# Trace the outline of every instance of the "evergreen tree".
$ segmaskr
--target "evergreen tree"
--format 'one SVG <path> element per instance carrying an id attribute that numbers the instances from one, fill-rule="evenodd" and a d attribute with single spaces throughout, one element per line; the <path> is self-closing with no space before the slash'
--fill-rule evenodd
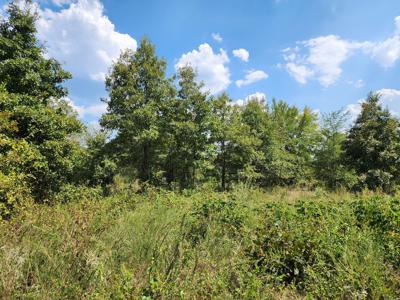
<path id="1" fill-rule="evenodd" d="M 365 101 L 362 105 L 362 110 L 355 123 L 351 129 L 344 143 L 345 158 L 346 164 L 354 168 L 358 175 L 360 187 L 367 187 L 374 190 L 380 188 L 387 192 L 393 191 L 395 187 L 399 182 L 400 160 L 400 142 L 399 121 L 392 117 L 388 109 L 383 109 L 379 102 L 381 96 L 376 93 L 370 93 Z"/>

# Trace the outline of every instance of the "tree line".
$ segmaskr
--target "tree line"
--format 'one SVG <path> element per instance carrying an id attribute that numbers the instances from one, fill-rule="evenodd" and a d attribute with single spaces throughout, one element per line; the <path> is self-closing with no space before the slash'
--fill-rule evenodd
<path id="1" fill-rule="evenodd" d="M 284 186 L 325 187 L 331 189 L 342 188 L 355 191 L 365 188 L 393 193 L 398 187 L 400 176 L 400 142 L 399 121 L 379 103 L 380 95 L 371 92 L 362 106 L 362 110 L 351 128 L 346 130 L 346 112 L 338 111 L 319 117 L 307 107 L 301 109 L 282 100 L 261 101 L 255 98 L 240 106 L 235 104 L 226 92 L 214 97 L 206 92 L 203 84 L 197 82 L 195 70 L 188 66 L 181 68 L 171 78 L 166 75 L 167 62 L 156 55 L 154 45 L 147 39 L 142 39 L 137 50 L 125 49 L 111 67 L 105 82 L 108 97 L 104 100 L 107 104 L 107 111 L 100 119 L 101 131 L 90 135 L 66 100 L 68 92 L 63 83 L 72 77 L 56 60 L 46 56 L 44 46 L 37 40 L 35 23 L 38 17 L 29 5 L 21 6 L 14 0 L 7 7 L 7 16 L 0 21 L 0 215 L 8 215 L 16 204 L 28 199 L 38 202 L 50 201 L 65 185 L 84 186 L 101 186 L 106 193 L 116 175 L 165 188 L 183 190 L 209 184 L 220 190 L 226 190 L 239 183 L 263 187 Z"/>

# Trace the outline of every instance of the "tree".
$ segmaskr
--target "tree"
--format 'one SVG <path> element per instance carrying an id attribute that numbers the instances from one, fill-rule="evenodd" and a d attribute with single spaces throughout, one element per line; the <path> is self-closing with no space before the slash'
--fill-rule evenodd
<path id="1" fill-rule="evenodd" d="M 37 30 L 35 24 L 38 16 L 34 9 L 32 1 L 21 1 L 26 4 L 18 4 L 20 1 L 12 1 L 7 7 L 8 18 L 3 18 L 0 22 L 0 81 L 8 92 L 35 97 L 36 101 L 42 101 L 45 105 L 52 99 L 59 99 L 67 95 L 67 90 L 62 84 L 66 80 L 71 78 L 71 74 L 63 70 L 59 62 L 54 59 L 49 59 L 44 56 L 45 50 L 43 46 L 39 43 L 36 37 Z"/>
<path id="2" fill-rule="evenodd" d="M 169 146 L 167 173 L 168 182 L 172 182 L 178 180 L 181 189 L 185 188 L 194 187 L 198 178 L 205 174 L 203 172 L 206 167 L 208 157 L 210 142 L 209 138 L 211 117 L 210 112 L 210 103 L 207 98 L 207 94 L 202 91 L 203 85 L 196 83 L 196 75 L 192 68 L 188 66 L 178 70 L 179 85 L 177 99 L 171 107 L 170 114 L 171 118 L 166 130 L 165 135 L 171 135 L 171 143 Z"/>
<path id="3" fill-rule="evenodd" d="M 168 100 L 174 96 L 174 90 L 170 82 L 165 76 L 166 62 L 156 56 L 154 46 L 146 39 L 142 39 L 139 47 L 136 52 L 128 50 L 122 53 L 118 60 L 113 66 L 111 71 L 106 80 L 106 88 L 109 93 L 107 113 L 101 117 L 101 125 L 107 129 L 114 130 L 116 134 L 114 145 L 119 148 L 121 156 L 125 157 L 124 163 L 132 167 L 140 180 L 154 182 L 158 171 L 157 167 L 159 163 L 158 156 L 163 149 L 162 143 L 163 118 L 168 107 Z"/>
<path id="4" fill-rule="evenodd" d="M 268 132 L 270 143 L 266 153 L 265 178 L 267 185 L 290 185 L 311 182 L 312 178 L 312 168 L 313 152 L 316 146 L 318 134 L 317 116 L 306 107 L 301 112 L 297 107 L 288 105 L 286 102 L 273 100 L 268 116 L 269 127 Z"/>
<path id="5" fill-rule="evenodd" d="M 265 184 L 265 174 L 267 174 L 266 165 L 267 167 L 267 160 L 268 154 L 271 148 L 272 142 L 272 125 L 269 118 L 269 108 L 265 98 L 261 100 L 255 97 L 248 100 L 242 111 L 242 116 L 243 122 L 249 126 L 250 130 L 250 135 L 256 138 L 260 141 L 256 149 L 257 155 L 254 162 L 254 171 L 258 174 L 257 178 L 257 182 L 262 185 Z"/>
<path id="6" fill-rule="evenodd" d="M 112 182 L 117 172 L 117 167 L 116 163 L 117 159 L 113 157 L 112 143 L 108 143 L 108 133 L 101 131 L 96 131 L 91 133 L 88 132 L 88 136 L 85 141 L 86 147 L 79 169 L 77 181 L 78 183 L 93 187 L 97 186 L 101 186 L 103 190 L 107 189 Z"/>
<path id="7" fill-rule="evenodd" d="M 345 124 L 347 120 L 347 113 L 341 110 L 322 115 L 322 122 L 320 131 L 321 135 L 315 154 L 315 168 L 316 178 L 323 182 L 329 189 L 336 189 L 340 187 L 347 188 L 351 188 L 355 183 L 355 177 L 352 171 L 347 168 L 343 163 L 343 143 L 346 137 L 346 134 L 344 130 Z"/>
<path id="8" fill-rule="evenodd" d="M 225 190 L 230 187 L 232 182 L 246 181 L 255 179 L 260 175 L 256 173 L 255 162 L 260 153 L 256 152 L 262 142 L 256 136 L 252 135 L 250 126 L 243 121 L 242 112 L 241 107 L 231 105 L 231 100 L 227 94 L 223 93 L 212 102 L 212 109 L 214 120 L 212 134 L 212 138 L 217 147 L 217 153 L 215 161 L 216 169 L 216 174 L 219 179 L 221 189 Z"/>
<path id="9" fill-rule="evenodd" d="M 394 190 L 395 185 L 399 183 L 400 159 L 400 142 L 399 121 L 392 117 L 388 109 L 383 109 L 379 102 L 381 95 L 376 93 L 370 93 L 365 101 L 362 105 L 362 110 L 344 142 L 345 160 L 346 164 L 354 168 L 358 176 L 359 186 L 375 190 L 381 187 L 384 191 L 389 192 Z"/>
<path id="10" fill-rule="evenodd" d="M 62 83 L 71 76 L 65 72 L 57 61 L 45 58 L 44 49 L 38 42 L 35 35 L 36 31 L 35 24 L 37 14 L 33 12 L 30 0 L 23 7 L 12 1 L 7 8 L 8 18 L 2 19 L 0 25 L 0 112 L 5 118 L 0 129 L 1 142 L 0 149 L 0 159 L 8 163 L 0 163 L 0 170 L 3 177 L 18 178 L 38 202 L 47 199 L 59 189 L 61 185 L 73 177 L 76 158 L 81 148 L 74 135 L 80 133 L 83 127 L 74 114 L 64 98 L 68 94 Z M 9 203 L 10 199 L 2 195 L 1 203 Z"/>

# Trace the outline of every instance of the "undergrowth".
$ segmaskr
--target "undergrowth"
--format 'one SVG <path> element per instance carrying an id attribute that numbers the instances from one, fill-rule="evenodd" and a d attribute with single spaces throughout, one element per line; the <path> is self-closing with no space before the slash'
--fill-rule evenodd
<path id="1" fill-rule="evenodd" d="M 220 193 L 204 190 L 182 194 L 149 189 L 142 194 L 122 192 L 103 198 L 94 195 L 95 191 L 85 193 L 81 200 L 51 205 L 31 205 L 21 210 L 10 220 L 2 222 L 0 226 L 0 298 L 5 299 L 248 299 L 316 298 L 331 299 L 394 299 L 400 297 L 400 198 L 396 196 L 335 194 L 320 191 L 312 192 L 280 189 L 268 192 L 243 188 L 238 188 L 228 193 Z"/>

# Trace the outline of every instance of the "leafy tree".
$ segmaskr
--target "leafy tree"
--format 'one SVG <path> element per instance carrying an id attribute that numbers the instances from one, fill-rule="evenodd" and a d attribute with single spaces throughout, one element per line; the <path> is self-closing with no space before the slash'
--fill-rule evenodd
<path id="1" fill-rule="evenodd" d="M 365 101 L 362 105 L 362 110 L 344 142 L 345 160 L 348 165 L 355 169 L 358 175 L 360 187 L 367 187 L 374 190 L 380 188 L 387 192 L 393 191 L 395 185 L 399 183 L 400 159 L 400 142 L 399 121 L 393 117 L 387 109 L 383 109 L 379 102 L 381 95 L 374 93 L 370 93 Z"/>
<path id="2" fill-rule="evenodd" d="M 257 156 L 254 162 L 255 171 L 258 175 L 257 180 L 259 184 L 265 184 L 265 177 L 264 177 L 267 172 L 266 165 L 267 167 L 267 157 L 272 145 L 272 125 L 269 118 L 269 108 L 264 98 L 261 102 L 258 98 L 253 98 L 248 100 L 242 111 L 242 116 L 243 122 L 249 126 L 250 130 L 250 135 L 258 139 L 259 142 L 255 150 L 257 151 Z"/>
<path id="3" fill-rule="evenodd" d="M 159 162 L 158 157 L 163 148 L 161 143 L 162 139 L 163 119 L 170 98 L 175 94 L 169 80 L 165 76 L 166 62 L 156 56 L 154 46 L 146 39 L 142 39 L 141 43 L 136 52 L 129 50 L 124 51 L 118 60 L 113 66 L 111 72 L 106 79 L 106 88 L 109 93 L 108 110 L 101 120 L 101 125 L 116 132 L 114 144 L 119 150 L 124 162 L 133 168 L 140 180 L 154 182 L 157 176 Z"/>
<path id="4" fill-rule="evenodd" d="M 297 107 L 288 105 L 286 102 L 273 100 L 268 116 L 270 125 L 269 132 L 270 145 L 266 155 L 265 177 L 267 185 L 284 185 L 299 184 L 303 182 L 310 182 L 312 179 L 312 168 L 313 152 L 315 148 L 318 136 L 318 128 L 316 115 L 307 108 L 300 112 Z"/>
<path id="5" fill-rule="evenodd" d="M 107 133 L 103 131 L 90 133 L 89 134 L 86 140 L 86 150 L 84 153 L 79 170 L 78 181 L 79 183 L 94 187 L 97 186 L 101 186 L 104 190 L 112 183 L 117 171 L 117 159 L 113 155 L 112 143 L 108 143 L 108 137 Z"/>
<path id="6" fill-rule="evenodd" d="M 343 143 L 346 137 L 346 134 L 344 130 L 345 124 L 347 120 L 347 113 L 341 110 L 322 115 L 321 136 L 315 154 L 315 168 L 316 178 L 322 181 L 328 188 L 335 189 L 342 187 L 351 188 L 355 183 L 355 175 L 344 165 L 342 160 L 343 156 Z"/>
<path id="7" fill-rule="evenodd" d="M 169 150 L 167 172 L 168 182 L 178 180 L 181 188 L 194 187 L 198 178 L 204 175 L 204 168 L 207 168 L 207 161 L 209 157 L 210 143 L 209 139 L 211 115 L 210 112 L 210 103 L 207 98 L 207 94 L 202 91 L 203 85 L 196 83 L 196 75 L 192 68 L 188 66 L 178 70 L 179 86 L 176 102 L 171 107 L 170 112 L 171 120 L 167 126 L 168 129 L 164 135 L 171 135 L 172 144 L 168 146 Z"/>
<path id="8" fill-rule="evenodd" d="M 72 179 L 75 166 L 75 162 L 80 150 L 80 146 L 74 135 L 81 131 L 82 125 L 78 120 L 66 101 L 62 99 L 68 91 L 61 84 L 71 76 L 62 69 L 59 63 L 52 59 L 44 58 L 44 48 L 37 42 L 35 23 L 37 16 L 29 2 L 23 6 L 19 6 L 17 1 L 12 1 L 7 8 L 8 17 L 0 21 L 0 114 L 4 116 L 0 130 L 1 141 L 0 150 L 0 160 L 7 163 L 0 163 L 0 169 L 3 178 L 17 178 L 26 191 L 30 192 L 37 201 L 43 201 L 57 191 L 62 184 Z M 11 198 L 3 193 L 0 202 L 10 204 Z"/>
<path id="9" fill-rule="evenodd" d="M 255 165 L 255 161 L 259 154 L 257 150 L 261 143 L 257 137 L 251 134 L 251 128 L 243 121 L 241 108 L 237 106 L 232 106 L 231 100 L 227 94 L 223 93 L 218 98 L 213 101 L 213 111 L 214 119 L 212 137 L 217 147 L 217 155 L 215 160 L 217 176 L 219 178 L 221 189 L 225 190 L 230 187 L 232 182 L 238 182 L 242 180 L 255 180 L 260 175 L 256 172 Z"/>

